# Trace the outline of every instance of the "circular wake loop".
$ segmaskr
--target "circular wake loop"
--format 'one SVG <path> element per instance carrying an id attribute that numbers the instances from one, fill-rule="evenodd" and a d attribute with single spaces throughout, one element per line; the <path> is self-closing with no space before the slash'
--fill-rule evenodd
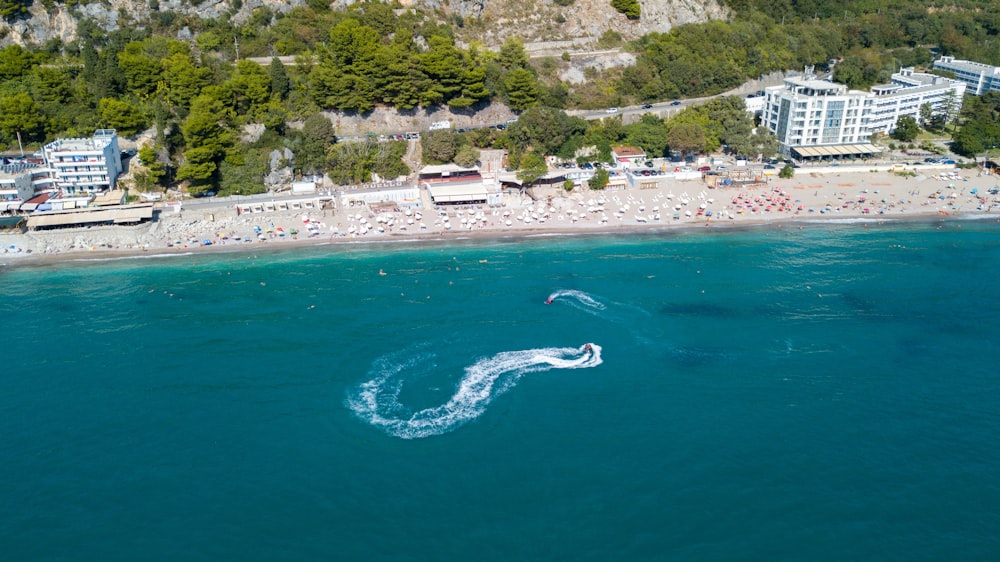
<path id="1" fill-rule="evenodd" d="M 546 348 L 504 352 L 483 359 L 467 367 L 454 395 L 442 405 L 413 412 L 400 403 L 398 399 L 406 372 L 419 368 L 423 362 L 430 361 L 431 357 L 417 358 L 406 364 L 391 362 L 385 359 L 378 361 L 372 371 L 375 376 L 361 385 L 348 400 L 348 406 L 360 417 L 391 435 L 405 439 L 421 438 L 446 433 L 482 415 L 493 399 L 514 386 L 520 377 L 526 374 L 554 369 L 575 369 L 596 367 L 602 363 L 600 345 L 589 343 L 577 348 Z"/>

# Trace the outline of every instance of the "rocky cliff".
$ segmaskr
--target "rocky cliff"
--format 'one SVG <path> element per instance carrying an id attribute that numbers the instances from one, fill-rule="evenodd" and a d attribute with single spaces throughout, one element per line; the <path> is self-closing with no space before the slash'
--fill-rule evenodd
<path id="1" fill-rule="evenodd" d="M 643 16 L 638 21 L 630 21 L 610 6 L 610 0 L 575 0 L 570 6 L 560 6 L 552 0 L 401 0 L 402 5 L 426 8 L 464 23 L 456 32 L 463 42 L 478 42 L 490 47 L 500 45 L 507 36 L 519 36 L 529 45 L 561 44 L 558 51 L 584 49 L 608 30 L 613 30 L 627 40 L 652 32 L 666 32 L 676 25 L 726 17 L 726 12 L 716 0 L 639 0 Z M 76 39 L 76 22 L 89 18 L 108 31 L 145 21 L 154 13 L 151 5 L 159 11 L 171 11 L 184 15 L 212 19 L 231 13 L 235 23 L 244 23 L 256 7 L 267 6 L 277 13 L 304 4 L 305 0 L 242 0 L 239 10 L 233 11 L 232 0 L 206 0 L 200 3 L 187 0 L 102 0 L 98 2 L 82 2 L 70 9 L 58 6 L 50 11 L 40 1 L 36 0 L 30 8 L 30 17 L 11 22 L 0 21 L 0 44 L 42 45 L 55 37 L 67 43 Z M 334 0 L 331 5 L 342 8 L 354 0 Z"/>
<path id="2" fill-rule="evenodd" d="M 196 4 L 186 0 L 103 0 L 96 2 L 83 1 L 69 9 L 59 5 L 50 12 L 39 0 L 35 0 L 30 9 L 30 17 L 12 22 L 0 21 L 0 44 L 42 45 L 54 37 L 68 43 L 76 39 L 76 23 L 85 19 L 93 20 L 104 30 L 111 31 L 145 21 L 154 13 L 151 5 L 161 12 L 170 11 L 183 15 L 211 19 L 218 18 L 227 13 L 233 13 L 231 19 L 236 23 L 246 22 L 253 10 L 261 6 L 268 6 L 275 12 L 286 12 L 297 6 L 304 5 L 306 0 L 244 0 L 240 9 L 233 12 L 231 0 L 206 0 Z"/>
<path id="3" fill-rule="evenodd" d="M 667 32 L 674 26 L 726 17 L 726 10 L 715 0 L 639 0 L 642 16 L 637 20 L 630 20 L 610 6 L 610 0 L 575 0 L 570 6 L 561 6 L 550 0 L 464 0 L 462 4 L 482 5 L 477 21 L 469 22 L 468 31 L 458 30 L 458 35 L 467 40 L 477 40 L 488 46 L 501 44 L 506 36 L 515 35 L 524 39 L 525 44 L 571 41 L 577 48 L 592 44 L 608 30 L 617 32 L 627 41 L 652 32 Z"/>

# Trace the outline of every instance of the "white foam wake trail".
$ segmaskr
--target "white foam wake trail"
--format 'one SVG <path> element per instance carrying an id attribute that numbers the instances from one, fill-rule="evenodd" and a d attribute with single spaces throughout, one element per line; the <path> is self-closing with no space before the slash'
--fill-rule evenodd
<path id="1" fill-rule="evenodd" d="M 606 306 L 585 292 L 576 290 L 557 290 L 549 295 L 546 300 L 551 303 L 558 299 L 562 299 L 572 306 L 592 312 L 605 310 Z"/>
<path id="2" fill-rule="evenodd" d="M 443 405 L 412 412 L 398 401 L 402 385 L 401 377 L 407 370 L 419 367 L 420 363 L 431 360 L 428 356 L 415 358 L 408 364 L 392 364 L 385 361 L 377 362 L 373 379 L 363 383 L 347 401 L 348 406 L 360 417 L 391 435 L 405 439 L 423 438 L 448 432 L 482 415 L 493 399 L 514 386 L 522 375 L 556 368 L 567 369 L 589 368 L 602 364 L 601 347 L 593 343 L 576 348 L 546 348 L 503 352 L 483 359 L 465 368 L 465 373 L 452 397 Z"/>

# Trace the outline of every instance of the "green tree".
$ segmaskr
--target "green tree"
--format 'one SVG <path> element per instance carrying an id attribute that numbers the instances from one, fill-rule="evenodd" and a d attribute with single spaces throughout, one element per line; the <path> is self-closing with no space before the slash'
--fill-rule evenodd
<path id="1" fill-rule="evenodd" d="M 99 101 L 98 108 L 98 117 L 104 127 L 116 129 L 122 136 L 131 136 L 143 131 L 149 124 L 150 120 L 149 115 L 138 105 L 112 98 L 104 98 Z"/>
<path id="2" fill-rule="evenodd" d="M 200 94 L 202 89 L 210 83 L 211 75 L 211 69 L 196 66 L 190 55 L 186 53 L 175 53 L 160 62 L 163 69 L 159 90 L 175 107 L 187 108 L 195 97 Z"/>
<path id="3" fill-rule="evenodd" d="M 160 57 L 147 52 L 147 42 L 130 42 L 118 55 L 119 67 L 123 72 L 129 92 L 142 97 L 148 97 L 155 93 L 162 78 L 163 70 Z"/>
<path id="4" fill-rule="evenodd" d="M 894 129 L 891 134 L 892 138 L 905 142 L 911 141 L 917 137 L 920 131 L 920 128 L 915 119 L 909 115 L 903 115 L 898 118 Z"/>
<path id="5" fill-rule="evenodd" d="M 668 136 L 668 144 L 671 149 L 678 150 L 685 154 L 703 150 L 705 146 L 705 131 L 700 125 L 692 123 L 680 123 L 670 129 Z"/>
<path id="6" fill-rule="evenodd" d="M 783 179 L 789 179 L 794 177 L 795 171 L 794 167 L 790 164 L 786 164 L 779 172 L 779 177 Z"/>
<path id="7" fill-rule="evenodd" d="M 954 90 L 949 89 L 945 93 L 942 103 L 942 113 L 944 116 L 944 121 L 945 125 L 956 122 L 959 116 L 961 105 L 961 101 L 957 96 Z"/>
<path id="8" fill-rule="evenodd" d="M 44 140 L 47 123 L 39 105 L 26 93 L 17 93 L 11 96 L 0 97 L 0 105 L 3 109 L 0 113 L 0 138 L 11 144 L 16 140 L 19 132 L 23 142 L 31 142 Z"/>
<path id="9" fill-rule="evenodd" d="M 462 53 L 455 47 L 452 39 L 440 36 L 433 36 L 428 39 L 429 49 L 418 57 L 421 71 L 428 77 L 427 87 L 421 94 L 421 105 L 436 105 L 446 103 L 452 98 L 460 95 L 464 85 L 465 71 Z"/>
<path id="10" fill-rule="evenodd" d="M 451 130 L 436 130 L 423 135 L 421 139 L 421 144 L 423 161 L 430 164 L 441 164 L 451 162 L 455 158 L 457 150 L 457 137 Z"/>
<path id="11" fill-rule="evenodd" d="M 39 66 L 33 70 L 32 93 L 35 100 L 45 105 L 59 105 L 66 104 L 74 100 L 74 83 L 68 69 L 48 66 Z"/>
<path id="12" fill-rule="evenodd" d="M 919 107 L 919 113 L 921 125 L 926 127 L 930 122 L 933 115 L 933 110 L 932 106 L 930 102 L 926 102 Z"/>
<path id="13" fill-rule="evenodd" d="M 545 155 L 553 155 L 560 154 L 564 146 L 573 142 L 574 138 L 579 139 L 587 128 L 587 121 L 577 117 L 571 117 L 563 111 L 554 108 L 534 106 L 530 108 L 520 115 L 517 121 L 507 129 L 507 136 L 513 148 L 520 150 L 524 150 L 531 146 L 536 152 Z"/>
<path id="14" fill-rule="evenodd" d="M 959 154 L 969 157 L 980 155 L 988 149 L 1000 147 L 1000 94 L 993 92 L 989 92 L 981 96 L 970 96 L 962 108 L 963 125 L 953 136 L 952 150 Z"/>
<path id="15" fill-rule="evenodd" d="M 139 161 L 146 170 L 145 178 L 147 181 L 140 186 L 145 190 L 147 190 L 154 185 L 159 184 L 162 179 L 166 176 L 167 168 L 165 164 L 158 159 L 156 149 L 152 146 L 148 144 L 144 144 L 138 151 Z"/>
<path id="16" fill-rule="evenodd" d="M 261 66 L 251 61 L 244 60 L 237 63 L 233 76 L 223 83 L 219 91 L 219 99 L 237 116 L 252 116 L 259 108 L 270 100 L 270 78 Z"/>
<path id="17" fill-rule="evenodd" d="M 269 69 L 270 87 L 270 91 L 281 99 L 286 99 L 291 87 L 291 83 L 286 71 L 285 67 L 277 57 L 273 57 L 270 63 Z"/>
<path id="18" fill-rule="evenodd" d="M 419 106 L 420 102 L 420 85 L 427 80 L 417 66 L 412 51 L 412 40 L 405 43 L 397 42 L 382 46 L 376 51 L 375 58 L 374 71 L 372 77 L 376 98 L 383 103 L 391 104 L 402 110 L 409 110 Z"/>
<path id="19" fill-rule="evenodd" d="M 529 68 L 529 58 L 524 48 L 523 40 L 515 36 L 509 36 L 504 42 L 502 46 L 498 57 L 498 61 L 503 69 L 508 71 L 516 69 L 524 69 Z"/>
<path id="20" fill-rule="evenodd" d="M 546 174 L 548 170 L 547 165 L 543 156 L 534 152 L 529 152 L 522 157 L 519 170 L 516 175 L 523 183 L 528 185 L 532 184 Z"/>
<path id="21" fill-rule="evenodd" d="M 609 182 L 609 174 L 603 167 L 596 170 L 594 175 L 588 181 L 589 188 L 593 190 L 603 190 Z"/>
<path id="22" fill-rule="evenodd" d="M 454 158 L 454 163 L 460 166 L 467 167 L 474 167 L 480 159 L 480 152 L 474 147 L 465 143 L 457 151 Z"/>
<path id="23" fill-rule="evenodd" d="M 184 152 L 185 162 L 178 168 L 177 178 L 181 180 L 189 179 L 202 190 L 206 190 L 218 180 L 217 173 L 219 163 L 226 157 L 227 153 L 235 144 L 235 136 L 228 124 L 228 112 L 220 101 L 204 94 L 196 98 L 192 102 L 190 113 L 181 128 L 187 148 Z"/>
<path id="24" fill-rule="evenodd" d="M 6 21 L 11 22 L 17 19 L 17 18 L 28 14 L 28 10 L 33 0 L 0 0 L 0 17 Z"/>
<path id="25" fill-rule="evenodd" d="M 367 138 L 365 141 L 339 143 L 331 148 L 327 174 L 330 179 L 339 185 L 346 185 L 369 181 L 373 172 L 383 177 L 393 178 L 408 173 L 408 169 L 401 159 L 406 150 L 406 142 L 376 142 Z"/>
<path id="26" fill-rule="evenodd" d="M 538 86 L 534 76 L 531 71 L 523 68 L 517 68 L 508 73 L 504 82 L 505 87 L 507 94 L 507 102 L 511 109 L 515 111 L 522 111 L 538 103 Z"/>
<path id="27" fill-rule="evenodd" d="M 299 142 L 295 149 L 296 159 L 295 163 L 297 168 L 304 173 L 315 173 L 319 171 L 325 166 L 328 150 L 338 141 L 331 120 L 321 113 L 312 113 L 304 120 L 301 132 L 298 136 Z"/>
<path id="28" fill-rule="evenodd" d="M 0 50 L 0 81 L 5 81 L 15 79 L 27 74 L 35 63 L 34 58 L 30 52 L 25 50 L 18 45 L 14 44 L 6 47 Z M 2 4 L 0 4 L 0 10 L 2 10 Z"/>
<path id="29" fill-rule="evenodd" d="M 280 135 L 284 134 L 287 118 L 287 113 L 284 107 L 276 98 L 255 106 L 248 118 L 253 122 L 263 124 L 267 129 L 275 131 Z"/>
<path id="30" fill-rule="evenodd" d="M 218 192 L 222 195 L 247 195 L 267 192 L 263 179 L 269 170 L 269 164 L 265 150 L 259 149 L 249 149 L 242 152 L 241 162 L 236 163 L 224 159 L 219 165 L 220 179 Z"/>
<path id="31" fill-rule="evenodd" d="M 318 50 L 318 61 L 310 74 L 311 91 L 317 103 L 324 108 L 334 108 L 357 111 L 363 113 L 371 111 L 374 107 L 375 99 L 375 90 L 372 78 L 375 68 L 375 56 L 379 49 L 380 38 L 377 31 L 367 26 L 363 26 L 354 19 L 346 19 L 338 24 L 331 30 L 329 43 Z"/>
<path id="32" fill-rule="evenodd" d="M 476 103 L 489 97 L 489 91 L 485 85 L 486 72 L 485 68 L 471 66 L 464 71 L 463 76 L 462 88 L 459 96 L 450 99 L 447 104 L 451 107 L 467 107 Z"/>

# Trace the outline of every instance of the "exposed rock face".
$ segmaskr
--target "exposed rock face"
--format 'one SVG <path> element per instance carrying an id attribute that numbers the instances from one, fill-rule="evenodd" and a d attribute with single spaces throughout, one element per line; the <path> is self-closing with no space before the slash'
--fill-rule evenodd
<path id="1" fill-rule="evenodd" d="M 30 17 L 10 23 L 0 19 L 0 44 L 41 45 L 54 38 L 69 42 L 75 40 L 77 22 L 90 18 L 106 31 L 113 31 L 148 19 L 151 15 L 150 0 L 104 0 L 89 3 L 85 0 L 70 10 L 60 6 L 50 13 L 39 1 L 35 1 L 29 9 Z M 231 12 L 233 22 L 241 23 L 247 20 L 255 8 L 267 5 L 275 12 L 285 13 L 297 6 L 304 5 L 305 0 L 245 0 L 240 10 L 233 12 L 231 0 L 205 0 L 194 7 L 191 2 L 179 0 L 157 0 L 159 12 L 171 11 L 184 15 L 194 15 L 207 19 L 215 19 Z"/>
<path id="2" fill-rule="evenodd" d="M 630 20 L 610 6 L 610 0 L 576 0 L 568 6 L 560 6 L 552 0 L 463 0 L 451 3 L 450 10 L 462 15 L 478 13 L 478 22 L 473 22 L 456 32 L 465 40 L 482 42 L 488 46 L 500 45 L 508 35 L 516 35 L 524 40 L 528 49 L 532 51 L 532 45 L 551 45 L 563 43 L 576 49 L 592 44 L 608 30 L 616 31 L 627 41 L 652 32 L 667 32 L 676 25 L 726 18 L 728 12 L 715 0 L 640 0 L 641 14 L 640 20 Z M 564 46 L 561 50 L 575 50 Z"/>
<path id="3" fill-rule="evenodd" d="M 456 32 L 464 42 L 477 41 L 489 47 L 499 46 L 507 36 L 520 36 L 526 44 L 560 42 L 582 47 L 591 44 L 607 30 L 614 30 L 627 40 L 652 32 L 666 32 L 676 25 L 726 17 L 726 12 L 716 0 L 639 0 L 642 16 L 637 22 L 628 20 L 610 6 L 610 0 L 575 0 L 570 6 L 560 6 L 552 0 L 402 0 L 403 6 L 417 6 L 463 17 L 468 24 Z M 76 23 L 83 19 L 91 19 L 108 32 L 146 20 L 151 15 L 150 0 L 102 0 L 98 2 L 82 3 L 71 9 L 57 8 L 50 13 L 38 0 L 30 7 L 30 17 L 10 23 L 0 20 L 0 46 L 8 44 L 41 45 L 54 37 L 68 43 L 76 39 Z M 158 10 L 213 19 L 229 13 L 235 23 L 245 22 L 256 8 L 266 5 L 276 13 L 283 13 L 304 4 L 306 0 L 245 0 L 238 11 L 232 10 L 232 0 L 204 0 L 196 5 L 186 0 L 157 0 Z M 342 8 L 353 4 L 356 0 L 332 0 L 332 6 Z"/>

